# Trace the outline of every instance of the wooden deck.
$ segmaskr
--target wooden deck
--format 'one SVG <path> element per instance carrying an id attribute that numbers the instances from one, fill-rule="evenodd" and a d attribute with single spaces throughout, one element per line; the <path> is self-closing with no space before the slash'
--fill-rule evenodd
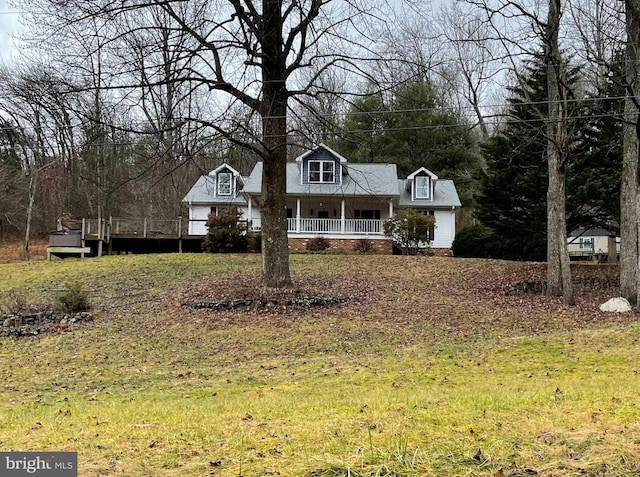
<path id="1" fill-rule="evenodd" d="M 91 249 L 91 254 L 101 256 L 105 254 L 134 253 L 157 253 L 201 251 L 204 235 L 191 235 L 187 234 L 186 220 L 181 217 L 174 219 L 160 219 L 144 217 L 140 218 L 129 218 L 111 217 L 107 219 L 91 219 L 85 218 L 72 225 L 81 231 L 82 247 L 87 247 Z"/>

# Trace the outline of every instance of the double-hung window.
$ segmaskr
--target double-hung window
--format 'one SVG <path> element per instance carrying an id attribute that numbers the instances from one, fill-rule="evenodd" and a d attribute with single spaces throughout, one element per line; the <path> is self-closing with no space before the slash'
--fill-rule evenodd
<path id="1" fill-rule="evenodd" d="M 430 199 L 430 178 L 427 176 L 415 176 L 415 199 Z"/>
<path id="2" fill-rule="evenodd" d="M 233 174 L 230 172 L 219 172 L 217 178 L 217 195 L 224 196 L 232 195 L 232 186 Z"/>
<path id="3" fill-rule="evenodd" d="M 331 161 L 310 160 L 308 164 L 308 183 L 335 183 L 335 163 Z"/>

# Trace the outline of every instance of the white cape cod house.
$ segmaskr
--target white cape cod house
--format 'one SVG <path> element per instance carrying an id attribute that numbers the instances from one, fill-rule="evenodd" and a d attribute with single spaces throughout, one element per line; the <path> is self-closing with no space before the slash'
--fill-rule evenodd
<path id="1" fill-rule="evenodd" d="M 332 248 L 352 250 L 360 239 L 369 239 L 378 253 L 392 253 L 392 241 L 384 235 L 383 224 L 400 209 L 412 208 L 435 217 L 436 223 L 432 245 L 434 249 L 449 250 L 455 235 L 455 213 L 461 205 L 453 180 L 440 179 L 426 168 L 420 168 L 405 179 L 398 179 L 396 164 L 364 163 L 352 163 L 325 145 L 320 145 L 287 164 L 287 217 L 290 249 L 304 249 L 308 240 L 320 236 L 328 238 Z M 183 199 L 189 210 L 189 235 L 203 235 L 207 234 L 206 221 L 210 214 L 217 215 L 235 208 L 249 224 L 252 230 L 261 230 L 260 204 L 262 177 L 262 162 L 258 162 L 249 176 L 244 177 L 226 163 L 200 178 Z"/>

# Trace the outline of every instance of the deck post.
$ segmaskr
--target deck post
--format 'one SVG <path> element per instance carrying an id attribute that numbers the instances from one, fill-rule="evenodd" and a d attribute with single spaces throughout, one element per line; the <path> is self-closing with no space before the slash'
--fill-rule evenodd
<path id="1" fill-rule="evenodd" d="M 346 230 L 345 210 L 345 201 L 343 198 L 341 201 L 341 221 L 340 230 L 341 234 L 344 234 Z"/>
<path id="2" fill-rule="evenodd" d="M 98 257 L 102 257 L 103 253 L 103 239 L 102 241 L 103 233 L 103 229 L 102 210 L 101 206 L 98 206 L 97 232 L 97 247 Z"/>
<path id="3" fill-rule="evenodd" d="M 82 223 L 81 228 L 82 226 L 81 238 L 81 242 L 83 248 L 85 245 L 85 233 L 86 219 L 84 218 L 82 218 Z"/>
<path id="4" fill-rule="evenodd" d="M 143 237 L 146 238 L 147 238 L 147 217 L 144 217 L 143 222 Z"/>

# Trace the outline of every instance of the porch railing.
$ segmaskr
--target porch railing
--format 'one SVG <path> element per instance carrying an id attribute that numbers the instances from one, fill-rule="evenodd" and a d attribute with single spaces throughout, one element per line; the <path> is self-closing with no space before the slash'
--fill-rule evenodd
<path id="1" fill-rule="evenodd" d="M 370 219 L 343 219 L 309 218 L 287 218 L 288 233 L 310 233 L 349 234 L 367 234 L 378 235 L 383 233 L 383 221 Z"/>

